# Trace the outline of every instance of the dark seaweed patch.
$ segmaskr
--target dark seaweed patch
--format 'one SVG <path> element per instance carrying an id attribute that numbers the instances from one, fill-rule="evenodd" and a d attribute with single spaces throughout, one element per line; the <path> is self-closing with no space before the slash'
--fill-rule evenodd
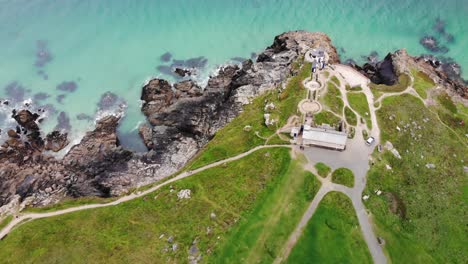
<path id="1" fill-rule="evenodd" d="M 62 91 L 69 92 L 74 92 L 78 87 L 78 85 L 73 81 L 65 81 L 61 83 L 57 86 L 57 89 Z"/>
<path id="2" fill-rule="evenodd" d="M 59 131 L 61 130 L 70 131 L 71 129 L 70 120 L 67 114 L 66 113 L 62 111 L 57 117 L 57 121 L 58 123 L 56 127 L 55 126 L 55 130 Z"/>

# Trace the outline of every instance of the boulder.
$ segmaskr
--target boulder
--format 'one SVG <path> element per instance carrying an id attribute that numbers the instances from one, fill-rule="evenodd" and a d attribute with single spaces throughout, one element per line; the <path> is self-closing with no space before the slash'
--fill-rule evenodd
<path id="1" fill-rule="evenodd" d="M 61 150 L 66 147 L 69 143 L 67 136 L 69 134 L 65 133 L 62 133 L 58 131 L 53 131 L 46 136 L 45 145 L 45 150 L 50 150 L 54 152 L 57 152 Z"/>

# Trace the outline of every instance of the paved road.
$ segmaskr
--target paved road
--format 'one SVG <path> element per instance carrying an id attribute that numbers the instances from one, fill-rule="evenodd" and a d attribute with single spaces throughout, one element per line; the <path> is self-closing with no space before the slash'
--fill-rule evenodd
<path id="1" fill-rule="evenodd" d="M 279 263 L 284 259 L 286 259 L 302 233 L 304 228 L 312 217 L 320 202 L 327 193 L 331 191 L 338 191 L 344 193 L 351 199 L 357 215 L 363 235 L 375 263 L 386 263 L 386 259 L 381 247 L 378 243 L 372 228 L 369 218 L 361 199 L 366 183 L 366 174 L 369 168 L 368 159 L 374 149 L 366 146 L 361 135 L 364 125 L 356 127 L 355 138 L 347 143 L 347 150 L 343 152 L 338 152 L 324 149 L 314 148 L 308 148 L 304 152 L 309 161 L 306 168 L 313 171 L 313 165 L 318 162 L 323 162 L 335 169 L 341 167 L 346 167 L 352 170 L 355 176 L 355 184 L 354 188 L 349 188 L 342 185 L 335 184 L 330 181 L 330 177 L 325 179 L 317 177 L 322 182 L 322 186 L 304 214 L 300 222 L 289 238 L 279 257 L 274 262 Z M 164 186 L 205 170 L 233 161 L 243 158 L 260 149 L 281 147 L 294 148 L 293 146 L 283 145 L 266 145 L 254 148 L 246 152 L 224 160 L 216 162 L 190 172 L 185 172 L 145 191 L 124 196 L 117 200 L 106 204 L 90 204 L 47 213 L 32 213 L 20 215 L 7 225 L 0 233 L 0 240 L 4 238 L 12 229 L 29 220 L 52 217 L 78 211 L 98 208 L 112 206 L 144 196 L 159 189 Z M 380 142 L 380 132 L 375 114 L 374 99 L 372 93 L 367 85 L 368 80 L 350 67 L 342 65 L 336 65 L 334 72 L 345 78 L 347 82 L 353 85 L 361 85 L 369 103 L 370 112 L 373 128 L 369 133 L 377 140 L 374 146 Z M 346 91 L 342 80 L 342 84 L 339 88 L 343 95 L 345 95 Z M 349 105 L 346 97 L 342 95 L 345 105 Z"/>
<path id="2" fill-rule="evenodd" d="M 37 213 L 30 213 L 21 215 L 10 222 L 5 228 L 0 231 L 0 240 L 10 233 L 12 229 L 27 221 L 44 218 L 52 217 L 65 214 L 84 210 L 93 209 L 117 205 L 134 199 L 142 197 L 161 188 L 161 187 L 203 171 L 223 164 L 237 160 L 249 155 L 258 150 L 268 148 L 292 148 L 292 146 L 284 145 L 266 145 L 262 146 L 256 147 L 248 151 L 233 157 L 213 163 L 195 170 L 188 172 L 184 172 L 168 180 L 145 191 L 124 196 L 113 202 L 102 204 L 92 204 L 74 207 L 53 212 Z"/>
<path id="3" fill-rule="evenodd" d="M 322 186 L 293 232 L 274 263 L 278 264 L 287 259 L 292 249 L 295 245 L 303 232 L 305 227 L 312 217 L 318 205 L 325 195 L 331 191 L 335 191 L 342 192 L 350 198 L 355 209 L 358 220 L 364 237 L 374 262 L 379 264 L 388 262 L 374 234 L 370 220 L 362 200 L 362 193 L 366 185 L 366 176 L 369 169 L 369 158 L 375 147 L 380 141 L 380 133 L 375 112 L 374 101 L 373 95 L 368 86 L 368 79 L 348 66 L 342 65 L 335 65 L 335 69 L 330 73 L 338 75 L 341 80 L 341 84 L 339 88 L 343 96 L 344 105 L 350 106 L 346 96 L 346 91 L 344 83 L 349 83 L 353 86 L 357 85 L 361 86 L 369 104 L 370 115 L 373 127 L 369 134 L 373 136 L 376 140 L 372 147 L 367 146 L 362 136 L 362 130 L 367 129 L 365 125 L 356 126 L 355 137 L 347 142 L 347 147 L 345 151 L 341 152 L 325 149 L 312 147 L 306 148 L 304 152 L 309 162 L 305 168 L 315 173 L 314 164 L 322 162 L 334 169 L 345 167 L 353 171 L 355 183 L 353 188 L 349 188 L 343 185 L 335 184 L 330 181 L 330 176 L 325 179 L 317 177 L 322 183 Z"/>

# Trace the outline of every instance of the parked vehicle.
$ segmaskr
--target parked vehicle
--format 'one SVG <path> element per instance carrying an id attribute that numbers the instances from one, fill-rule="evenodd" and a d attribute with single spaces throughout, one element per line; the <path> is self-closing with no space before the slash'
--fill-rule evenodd
<path id="1" fill-rule="evenodd" d="M 375 138 L 374 137 L 370 137 L 366 140 L 366 144 L 369 146 L 373 144 L 375 140 Z"/>

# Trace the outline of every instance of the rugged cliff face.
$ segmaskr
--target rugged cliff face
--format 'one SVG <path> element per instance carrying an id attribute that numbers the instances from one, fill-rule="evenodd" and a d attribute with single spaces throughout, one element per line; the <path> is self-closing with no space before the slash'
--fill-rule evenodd
<path id="1" fill-rule="evenodd" d="M 444 61 L 440 60 L 433 56 L 429 55 L 424 55 L 417 57 L 410 56 L 404 48 L 388 54 L 382 61 L 373 61 L 366 63 L 361 67 L 353 63 L 352 66 L 369 78 L 373 83 L 380 84 L 392 85 L 398 82 L 398 76 L 403 73 L 409 73 L 411 69 L 417 69 L 424 72 L 449 92 L 453 92 L 468 100 L 468 86 L 466 81 L 462 79 L 460 66 L 456 63 L 450 60 Z"/>
<path id="2" fill-rule="evenodd" d="M 65 147 L 68 143 L 66 132 L 62 130 L 51 133 L 43 138 L 39 129 L 40 114 L 24 110 L 13 113 L 18 125 L 17 131 L 8 131 L 8 140 L 0 149 L 0 213 L 10 210 L 19 204 L 42 205 L 52 203 L 66 196 L 85 196 L 89 195 L 106 196 L 118 195 L 134 187 L 150 183 L 168 176 L 180 169 L 202 147 L 212 138 L 215 132 L 235 117 L 252 97 L 267 89 L 274 89 L 288 78 L 293 70 L 291 64 L 311 48 L 320 47 L 326 50 L 330 57 L 330 63 L 339 63 L 338 55 L 329 38 L 325 34 L 296 31 L 285 33 L 276 37 L 272 45 L 259 55 L 257 61 L 248 60 L 243 62 L 241 66 L 232 65 L 221 67 L 216 75 L 210 78 L 206 87 L 200 87 L 192 81 L 185 81 L 174 84 L 158 79 L 151 80 L 143 88 L 141 99 L 143 103 L 142 109 L 149 123 L 140 128 L 140 133 L 148 149 L 147 153 L 135 154 L 120 147 L 116 132 L 119 118 L 112 116 L 106 117 L 97 122 L 95 130 L 90 132 L 61 159 L 56 158 L 47 151 L 57 151 Z"/>
<path id="3" fill-rule="evenodd" d="M 259 55 L 256 61 L 248 60 L 244 61 L 240 67 L 232 65 L 221 67 L 216 76 L 210 78 L 207 85 L 202 89 L 191 81 L 185 81 L 172 85 L 165 80 L 154 79 L 144 86 L 141 97 L 143 101 L 142 110 L 147 117 L 149 123 L 140 127 L 140 133 L 151 154 L 151 162 L 159 164 L 155 169 L 155 177 L 162 177 L 174 173 L 190 160 L 196 153 L 203 146 L 214 136 L 215 132 L 221 128 L 236 116 L 242 109 L 243 105 L 249 103 L 249 99 L 268 89 L 274 89 L 283 82 L 291 75 L 292 63 L 310 49 L 320 47 L 326 50 L 330 57 L 330 63 L 339 63 L 338 55 L 329 38 L 324 33 L 312 33 L 301 31 L 285 33 L 276 37 L 272 45 Z"/>

